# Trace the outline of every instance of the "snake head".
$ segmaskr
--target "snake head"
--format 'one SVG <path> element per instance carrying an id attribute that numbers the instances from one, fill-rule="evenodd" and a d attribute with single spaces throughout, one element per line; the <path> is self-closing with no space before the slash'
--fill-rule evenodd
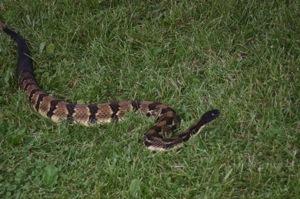
<path id="1" fill-rule="evenodd" d="M 203 114 L 200 120 L 202 124 L 205 124 L 210 122 L 217 118 L 220 114 L 220 111 L 218 109 L 214 109 L 212 110 L 207 112 Z"/>

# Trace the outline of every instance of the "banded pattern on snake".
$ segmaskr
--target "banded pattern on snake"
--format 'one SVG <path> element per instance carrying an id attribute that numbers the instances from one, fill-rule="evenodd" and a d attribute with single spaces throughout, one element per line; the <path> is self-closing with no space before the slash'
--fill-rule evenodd
<path id="1" fill-rule="evenodd" d="M 183 132 L 169 138 L 169 136 L 180 124 L 180 118 L 172 108 L 165 104 L 158 102 L 132 100 L 97 104 L 80 104 L 70 103 L 63 100 L 60 100 L 48 94 L 40 88 L 34 76 L 33 65 L 28 45 L 25 39 L 20 35 L 0 21 L 0 29 L 11 37 L 16 42 L 18 51 L 17 75 L 19 87 L 24 90 L 28 97 L 31 105 L 35 111 L 57 123 L 65 120 L 87 126 L 98 124 L 109 123 L 113 121 L 117 121 L 123 119 L 125 114 L 130 111 L 136 111 L 148 116 L 153 116 L 156 120 L 155 124 L 144 135 L 144 144 L 149 150 L 160 151 L 164 151 L 176 148 L 180 146 L 187 141 L 193 136 L 199 133 L 205 125 L 217 118 L 220 114 L 219 110 L 215 109 L 207 112 L 203 114 L 199 121 Z"/>

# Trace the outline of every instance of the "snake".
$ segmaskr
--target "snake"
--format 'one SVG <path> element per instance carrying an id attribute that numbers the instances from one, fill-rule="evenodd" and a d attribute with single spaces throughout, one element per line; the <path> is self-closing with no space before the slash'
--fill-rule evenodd
<path id="1" fill-rule="evenodd" d="M 147 130 L 143 137 L 143 143 L 148 150 L 155 151 L 167 151 L 181 147 L 186 142 L 192 137 L 196 135 L 209 123 L 216 119 L 220 114 L 219 109 L 213 109 L 204 113 L 198 121 L 185 130 L 180 133 L 174 133 L 180 125 L 181 120 L 173 108 L 163 103 L 155 101 L 128 100 L 120 101 L 113 101 L 105 103 L 98 103 L 84 104 L 68 102 L 62 99 L 58 99 L 44 91 L 38 84 L 35 77 L 33 63 L 27 41 L 15 30 L 7 26 L 4 22 L 0 21 L 0 31 L 5 33 L 10 36 L 12 40 L 16 43 L 18 61 L 17 59 L 16 75 L 18 83 L 18 87 L 25 92 L 29 100 L 30 107 L 44 117 L 48 118 L 55 123 L 59 123 L 65 121 L 86 126 L 92 126 L 98 124 L 104 124 L 123 120 L 127 112 L 138 112 L 145 116 L 154 118 L 155 124 Z"/>

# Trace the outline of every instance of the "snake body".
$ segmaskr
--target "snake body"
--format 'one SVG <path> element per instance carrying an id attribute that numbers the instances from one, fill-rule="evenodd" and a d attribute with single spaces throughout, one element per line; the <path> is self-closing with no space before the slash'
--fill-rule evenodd
<path id="1" fill-rule="evenodd" d="M 10 28 L 6 26 L 6 24 L 0 21 L 0 29 L 11 37 L 16 42 L 18 52 L 17 73 L 18 83 L 20 88 L 25 91 L 30 103 L 34 110 L 56 123 L 64 121 L 70 121 L 70 122 L 88 126 L 122 120 L 124 116 L 127 112 L 134 111 L 139 112 L 149 117 L 150 116 L 156 118 L 156 122 L 144 135 L 144 144 L 148 149 L 156 151 L 164 151 L 176 148 L 180 146 L 194 135 L 198 134 L 204 126 L 218 117 L 220 112 L 216 109 L 207 112 L 193 125 L 191 127 L 175 136 L 170 136 L 173 131 L 180 126 L 180 118 L 172 108 L 165 104 L 158 102 L 133 100 L 96 104 L 82 104 L 70 103 L 63 100 L 60 100 L 48 94 L 40 88 L 34 76 L 33 65 L 28 45 L 25 39 L 19 34 Z"/>

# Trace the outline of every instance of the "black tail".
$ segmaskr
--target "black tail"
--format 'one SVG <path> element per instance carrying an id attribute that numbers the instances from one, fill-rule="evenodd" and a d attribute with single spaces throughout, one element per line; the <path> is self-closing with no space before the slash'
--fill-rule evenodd
<path id="1" fill-rule="evenodd" d="M 18 55 L 17 74 L 18 78 L 18 80 L 22 73 L 24 73 L 28 72 L 29 74 L 33 74 L 33 65 L 28 45 L 25 39 L 20 35 L 13 30 L 7 27 L 4 23 L 0 21 L 0 31 L 2 28 L 3 32 L 4 32 L 7 34 L 17 43 Z"/>

